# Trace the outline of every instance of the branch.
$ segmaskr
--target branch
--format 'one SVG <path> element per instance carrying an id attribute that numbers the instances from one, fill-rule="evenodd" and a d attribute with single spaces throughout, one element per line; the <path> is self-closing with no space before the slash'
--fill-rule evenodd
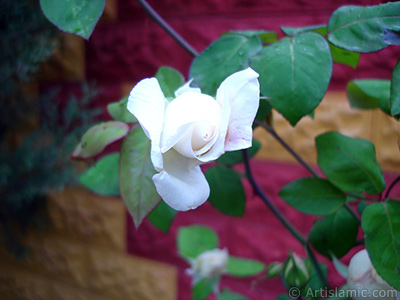
<path id="1" fill-rule="evenodd" d="M 319 177 L 319 176 L 302 158 L 284 141 L 277 133 L 272 126 L 266 124 L 256 120 L 254 123 L 262 127 L 263 128 L 273 136 L 290 154 L 305 168 L 315 177 Z"/>
<path id="2" fill-rule="evenodd" d="M 254 123 L 262 127 L 274 137 L 290 154 L 305 168 L 315 177 L 319 178 L 320 176 L 312 169 L 310 165 L 301 158 L 277 133 L 272 126 L 266 124 L 256 120 Z M 352 208 L 351 208 L 346 202 L 345 207 L 358 222 L 361 223 L 361 219 L 360 218 Z"/>
<path id="3" fill-rule="evenodd" d="M 253 175 L 250 165 L 247 149 L 243 149 L 242 152 L 244 164 L 245 165 L 246 175 L 254 191 L 261 199 L 285 227 L 306 249 L 308 255 L 312 264 L 316 271 L 321 282 L 326 286 L 328 286 L 327 281 L 317 260 L 316 261 L 315 255 L 312 250 L 307 241 L 297 230 L 282 214 L 277 208 L 270 200 L 258 184 Z"/>
<path id="4" fill-rule="evenodd" d="M 136 0 L 138 4 L 142 7 L 149 17 L 154 21 L 172 37 L 178 44 L 192 56 L 194 57 L 198 56 L 198 52 L 178 33 L 152 8 L 147 2 L 146 0 Z"/>
<path id="5" fill-rule="evenodd" d="M 398 176 L 391 184 L 387 190 L 386 195 L 385 193 L 385 198 L 388 198 L 389 195 L 394 186 L 400 181 L 400 176 Z"/>

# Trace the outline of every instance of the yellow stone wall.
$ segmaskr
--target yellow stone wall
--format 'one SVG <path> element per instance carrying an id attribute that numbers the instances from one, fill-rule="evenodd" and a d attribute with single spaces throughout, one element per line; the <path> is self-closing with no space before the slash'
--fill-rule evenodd
<path id="1" fill-rule="evenodd" d="M 0 300 L 148 300 L 177 300 L 177 269 L 173 266 L 130 255 L 126 251 L 126 209 L 119 198 L 97 196 L 83 188 L 68 188 L 64 191 L 48 195 L 48 203 L 47 210 L 50 221 L 49 229 L 41 231 L 29 231 L 23 242 L 29 247 L 28 259 L 20 261 L 4 249 L 0 247 Z M 74 82 L 85 80 L 85 42 L 82 38 L 64 33 L 56 52 L 50 60 L 44 64 L 38 76 L 38 80 Z M 114 22 L 117 17 L 117 0 L 107 0 L 105 10 L 100 23 Z M 37 118 L 16 133 L 11 131 L 10 143 L 18 145 L 29 130 L 34 130 L 38 126 Z M 38 82 L 26 86 L 28 94 L 37 94 Z"/>
<path id="2" fill-rule="evenodd" d="M 125 238 L 126 214 L 124 205 L 119 198 L 97 196 L 83 188 L 69 188 L 62 192 L 52 194 L 48 196 L 48 213 L 51 225 L 49 230 L 39 231 L 31 231 L 24 241 L 29 248 L 29 255 L 27 260 L 18 261 L 12 254 L 0 249 L 0 300 L 34 300 L 38 299 L 47 300 L 93 300 L 98 299 L 107 300 L 175 300 L 177 296 L 177 271 L 173 266 L 126 254 Z"/>
<path id="3" fill-rule="evenodd" d="M 314 119 L 307 117 L 303 118 L 294 128 L 278 113 L 274 112 L 273 117 L 273 121 L 274 127 L 278 134 L 306 161 L 312 164 L 316 164 L 316 158 L 315 137 L 327 131 L 337 131 L 345 135 L 357 138 L 367 139 L 375 144 L 378 161 L 384 170 L 400 172 L 400 153 L 398 143 L 400 139 L 400 123 L 379 110 L 362 110 L 350 108 L 346 97 L 346 93 L 344 92 L 328 92 L 322 102 L 316 109 Z M 255 138 L 262 143 L 262 148 L 257 154 L 256 158 L 269 160 L 295 162 L 295 160 L 273 137 L 262 128 L 258 128 L 255 132 Z"/>

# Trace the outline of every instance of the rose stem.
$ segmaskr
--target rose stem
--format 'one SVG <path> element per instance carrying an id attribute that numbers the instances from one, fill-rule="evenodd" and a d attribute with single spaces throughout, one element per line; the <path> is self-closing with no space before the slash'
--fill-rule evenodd
<path id="1" fill-rule="evenodd" d="M 147 2 L 146 0 L 136 0 L 139 5 L 140 5 L 150 18 L 154 21 L 172 37 L 178 44 L 192 56 L 194 57 L 198 56 L 198 54 L 196 50 L 177 32 L 151 7 Z"/>
<path id="2" fill-rule="evenodd" d="M 327 281 L 320 267 L 312 250 L 307 241 L 282 214 L 274 204 L 270 200 L 258 184 L 253 175 L 250 165 L 247 149 L 243 149 L 242 153 L 247 177 L 252 187 L 255 192 L 267 206 L 272 212 L 293 236 L 305 247 L 307 252 L 314 267 L 322 283 L 326 286 L 328 286 Z"/>
<path id="3" fill-rule="evenodd" d="M 256 120 L 254 123 L 260 126 L 273 136 L 297 161 L 315 177 L 320 178 L 320 176 L 312 169 L 310 165 L 301 158 L 277 133 L 272 126 L 269 125 Z M 361 223 L 361 219 L 360 218 L 356 213 L 349 205 L 348 203 L 345 203 L 344 206 L 356 220 L 360 223 Z M 347 194 L 350 195 L 352 194 Z"/>
<path id="4" fill-rule="evenodd" d="M 243 150 L 243 154 L 245 163 L 247 176 L 253 187 L 256 192 L 273 213 L 281 222 L 294 236 L 302 245 L 306 247 L 306 250 L 310 258 L 311 262 L 316 270 L 321 281 L 324 285 L 328 286 L 327 282 L 312 250 L 305 239 L 269 200 L 264 193 L 255 180 L 251 171 L 248 157 L 247 150 Z M 142 7 L 151 19 L 153 20 L 162 28 L 185 50 L 194 57 L 198 56 L 197 51 L 182 37 L 148 4 L 146 0 L 137 0 L 138 4 Z M 291 154 L 298 158 L 306 164 L 302 166 L 309 166 L 292 150 Z M 315 176 L 317 174 L 310 168 L 309 168 Z M 276 137 L 283 141 L 276 133 Z"/>
<path id="5" fill-rule="evenodd" d="M 390 193 L 393 188 L 400 180 L 400 176 L 398 176 L 391 184 L 387 190 L 385 196 L 385 198 L 388 198 Z"/>

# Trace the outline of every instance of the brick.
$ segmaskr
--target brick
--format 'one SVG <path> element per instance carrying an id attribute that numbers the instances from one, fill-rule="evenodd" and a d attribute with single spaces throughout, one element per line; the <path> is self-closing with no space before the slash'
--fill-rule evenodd
<path id="1" fill-rule="evenodd" d="M 37 276 L 34 274 L 23 270 L 19 270 L 5 264 L 2 264 L 0 271 L 0 294 L 2 300 L 44 300 L 51 299 L 50 284 L 47 280 Z"/>
<path id="2" fill-rule="evenodd" d="M 84 240 L 85 242 L 119 250 L 125 250 L 125 220 L 126 216 L 125 207 L 121 200 L 115 197 L 105 197 L 96 195 L 81 186 L 80 188 L 67 188 L 62 192 L 49 195 L 48 200 L 48 212 L 52 225 L 53 230 L 57 232 L 77 239 Z"/>
<path id="3" fill-rule="evenodd" d="M 117 300 L 133 299 L 150 300 L 155 299 L 172 300 L 176 299 L 177 273 L 175 268 L 169 265 L 127 255 L 114 253 L 109 250 L 96 248 L 90 248 L 90 254 L 88 260 L 88 271 L 91 276 L 88 284 L 91 290 Z"/>
<path id="4" fill-rule="evenodd" d="M 399 122 L 385 114 L 379 110 L 375 110 L 375 122 L 370 126 L 374 129 L 374 133 L 372 137 L 372 141 L 376 148 L 377 158 L 383 169 L 390 171 L 398 172 L 400 165 L 400 152 L 399 148 L 400 134 L 400 127 Z"/>
<path id="5" fill-rule="evenodd" d="M 76 81 L 81 81 L 85 79 L 85 43 L 83 38 L 72 34 L 62 33 L 58 46 L 52 57 L 42 65 L 42 68 L 39 74 L 39 79 L 42 80 L 55 81 L 59 80 Z"/>
<path id="6" fill-rule="evenodd" d="M 112 298 L 105 297 L 105 296 L 90 292 L 89 290 L 83 288 L 79 288 L 72 285 L 65 284 L 60 282 L 52 282 L 50 289 L 50 296 L 49 300 L 57 299 L 58 300 L 112 300 Z"/>
<path id="7" fill-rule="evenodd" d="M 107 0 L 105 3 L 105 5 L 103 13 L 97 25 L 96 26 L 103 24 L 117 21 L 118 16 L 117 7 L 118 0 Z"/>
<path id="8" fill-rule="evenodd" d="M 18 268 L 59 280 L 63 282 L 85 287 L 87 275 L 87 251 L 84 244 L 82 244 L 44 232 L 29 232 L 25 241 L 25 243 L 29 249 L 29 253 L 26 260 L 16 260 L 14 256 L 5 252 L 5 250 L 0 251 L 0 258 L 12 265 Z"/>
<path id="9" fill-rule="evenodd" d="M 350 108 L 344 92 L 329 92 L 315 111 L 315 115 L 314 119 L 305 116 L 294 128 L 279 114 L 275 112 L 273 117 L 275 129 L 282 138 L 304 159 L 309 163 L 316 164 L 316 160 L 315 137 L 327 131 L 337 131 L 345 135 L 353 137 L 369 139 L 371 134 L 371 129 L 369 125 L 372 119 L 372 111 L 367 111 L 355 110 Z M 262 148 L 257 155 L 257 158 L 268 159 L 272 159 L 282 161 L 296 161 L 287 151 L 282 151 L 282 146 L 270 135 L 264 130 L 260 128 L 255 131 L 255 138 L 262 143 Z"/>
<path id="10" fill-rule="evenodd" d="M 284 13 L 290 15 L 296 15 L 310 13 L 332 13 L 334 10 L 343 5 L 362 5 L 371 4 L 370 1 L 360 0 L 355 0 L 351 1 L 347 0 L 329 1 L 306 1 L 292 0 L 284 1 L 268 0 L 264 1 L 254 0 L 235 0 L 231 1 L 209 0 L 201 1 L 167 0 L 155 1 L 151 3 L 154 9 L 165 17 L 174 16 L 184 16 L 189 17 L 200 16 L 204 18 L 212 16 L 231 15 L 242 15 L 246 14 L 270 16 L 274 14 L 280 14 Z M 120 1 L 119 9 L 122 19 L 128 18 L 132 16 L 139 17 L 143 17 L 143 13 L 135 0 Z"/>

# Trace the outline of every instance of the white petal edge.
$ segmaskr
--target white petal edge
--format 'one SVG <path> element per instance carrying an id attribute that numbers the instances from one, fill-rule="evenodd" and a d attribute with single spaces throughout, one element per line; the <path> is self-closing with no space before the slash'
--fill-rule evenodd
<path id="1" fill-rule="evenodd" d="M 173 149 L 164 154 L 164 167 L 163 171 L 153 176 L 153 180 L 155 184 L 157 191 L 165 202 L 174 209 L 178 211 L 185 211 L 196 208 L 205 202 L 208 198 L 210 193 L 210 189 L 207 181 L 199 166 L 190 168 L 190 159 L 187 158 L 181 155 Z"/>
<path id="2" fill-rule="evenodd" d="M 156 78 L 148 78 L 139 82 L 132 90 L 128 98 L 127 108 L 138 120 L 146 135 L 151 141 L 151 159 L 154 167 L 157 171 L 161 171 L 163 167 L 163 160 L 160 148 L 160 143 L 162 131 L 163 129 L 165 109 L 167 101 Z"/>
<path id="3" fill-rule="evenodd" d="M 184 93 L 189 92 L 201 93 L 201 89 L 200 88 L 196 88 L 190 87 L 190 85 L 193 80 L 192 78 L 191 80 L 186 83 L 175 91 L 175 97 L 177 97 Z"/>
<path id="4" fill-rule="evenodd" d="M 256 115 L 259 105 L 259 99 L 260 91 L 258 79 L 259 74 L 250 68 L 235 73 L 231 75 L 223 81 L 217 91 L 216 99 L 222 106 L 226 106 L 228 102 L 231 110 L 230 115 L 228 128 L 225 141 L 225 151 L 231 151 L 243 149 L 251 147 L 252 141 L 252 124 Z"/>

